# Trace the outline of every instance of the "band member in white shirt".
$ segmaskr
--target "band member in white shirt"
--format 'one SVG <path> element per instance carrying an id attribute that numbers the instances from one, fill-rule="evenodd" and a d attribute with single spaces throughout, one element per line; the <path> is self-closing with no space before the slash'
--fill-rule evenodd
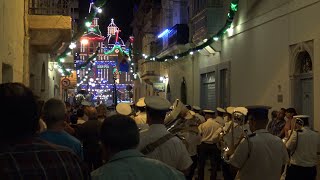
<path id="1" fill-rule="evenodd" d="M 286 146 L 290 153 L 291 158 L 290 159 L 290 163 L 288 167 L 286 176 L 286 180 L 293 180 L 300 179 L 311 180 L 315 180 L 317 175 L 317 167 L 318 159 L 317 154 L 318 150 L 318 146 L 320 143 L 320 137 L 318 133 L 310 129 L 309 124 L 309 116 L 305 115 L 298 115 L 293 117 L 296 121 L 295 125 L 295 129 L 291 132 L 289 131 L 290 136 L 287 142 L 286 141 Z"/>

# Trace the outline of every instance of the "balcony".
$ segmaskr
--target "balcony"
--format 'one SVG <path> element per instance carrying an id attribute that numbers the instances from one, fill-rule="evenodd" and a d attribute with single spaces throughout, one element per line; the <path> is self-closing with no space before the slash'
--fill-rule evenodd
<path id="1" fill-rule="evenodd" d="M 155 82 L 158 82 L 160 77 L 160 62 L 152 61 L 143 61 L 139 66 L 139 71 L 141 79 L 143 79 L 146 83 L 151 84 Z"/>
<path id="2" fill-rule="evenodd" d="M 170 47 L 176 45 L 183 45 L 188 43 L 189 39 L 189 29 L 187 24 L 178 24 L 171 28 L 171 29 L 168 35 L 168 47 Z"/>
<path id="3" fill-rule="evenodd" d="M 188 43 L 189 41 L 189 28 L 187 24 L 176 24 L 176 25 L 169 29 L 167 34 L 165 34 L 162 38 L 156 39 L 158 40 L 154 42 L 153 45 L 152 49 L 154 50 L 153 53 L 155 55 L 163 55 L 168 53 L 166 52 L 175 48 L 172 48 L 180 45 L 184 45 Z"/>
<path id="4" fill-rule="evenodd" d="M 71 41 L 71 34 L 72 26 L 70 13 L 71 11 L 71 0 L 61 0 L 57 1 L 47 0 L 29 0 L 29 20 L 30 44 L 36 48 L 39 52 L 48 53 L 53 52 L 57 50 L 62 46 L 63 42 Z"/>

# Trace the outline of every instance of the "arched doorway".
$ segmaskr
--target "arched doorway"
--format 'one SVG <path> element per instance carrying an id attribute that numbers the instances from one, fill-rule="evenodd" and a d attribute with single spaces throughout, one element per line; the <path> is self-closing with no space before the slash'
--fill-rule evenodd
<path id="1" fill-rule="evenodd" d="M 291 73 L 292 87 L 293 91 L 292 95 L 292 101 L 294 106 L 299 114 L 303 114 L 311 116 L 310 121 L 310 125 L 312 128 L 314 124 L 313 121 L 314 100 L 313 85 L 313 57 L 311 53 L 308 49 L 306 45 L 303 44 L 298 47 L 298 51 L 295 54 Z"/>

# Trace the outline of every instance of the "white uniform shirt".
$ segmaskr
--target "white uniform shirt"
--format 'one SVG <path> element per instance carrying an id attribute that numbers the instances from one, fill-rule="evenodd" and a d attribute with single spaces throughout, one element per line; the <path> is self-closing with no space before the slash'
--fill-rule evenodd
<path id="1" fill-rule="evenodd" d="M 205 118 L 201 115 L 199 113 L 195 113 L 197 114 L 193 115 L 199 119 L 201 123 L 204 123 L 205 122 Z"/>
<path id="2" fill-rule="evenodd" d="M 197 147 L 201 142 L 201 137 L 199 133 L 191 132 L 189 131 L 185 131 L 187 132 L 183 132 L 180 134 L 184 137 L 188 144 L 187 149 L 189 153 L 189 156 L 195 156 L 197 153 Z"/>
<path id="3" fill-rule="evenodd" d="M 204 123 L 199 125 L 198 130 L 199 128 L 199 132 L 202 138 L 201 137 L 201 142 L 208 144 L 213 144 L 218 142 L 219 140 L 219 136 L 222 129 L 222 127 L 219 123 L 215 121 L 215 119 L 210 118 Z"/>
<path id="4" fill-rule="evenodd" d="M 170 166 L 171 166 L 179 170 L 185 170 L 191 166 L 192 162 L 192 161 L 186 148 L 182 141 L 177 137 L 173 137 L 158 147 L 152 152 L 146 155 L 146 157 L 159 160 Z M 147 146 L 147 145 L 156 141 L 160 138 L 169 133 L 166 128 L 163 124 L 154 124 L 149 127 L 149 129 L 140 132 L 140 142 L 137 150 L 141 150 Z"/>
<path id="5" fill-rule="evenodd" d="M 244 131 L 247 130 L 247 135 L 251 134 L 251 132 L 248 124 L 244 124 L 243 126 L 238 124 L 234 123 L 233 135 L 233 139 L 234 145 L 236 145 L 240 143 L 241 139 L 245 136 Z M 232 143 L 232 130 L 230 129 L 228 133 L 223 137 L 224 142 L 226 143 L 228 147 L 231 147 Z M 227 123 L 229 124 L 228 127 L 232 124 Z"/>
<path id="6" fill-rule="evenodd" d="M 218 116 L 214 119 L 222 126 L 226 125 L 225 124 L 225 120 L 222 118 L 224 117 Z"/>
<path id="7" fill-rule="evenodd" d="M 134 119 L 137 125 L 140 130 L 140 131 L 145 130 L 149 128 L 149 125 L 147 123 L 147 117 L 146 112 L 139 112 L 135 118 L 134 116 Z"/>
<path id="8" fill-rule="evenodd" d="M 282 166 L 288 162 L 288 154 L 285 146 L 281 139 L 269 133 L 264 129 L 262 130 L 257 130 L 255 136 L 249 137 L 249 140 L 243 139 L 229 160 L 232 165 L 240 169 L 238 173 L 237 178 L 241 180 L 280 180 Z"/>
<path id="9" fill-rule="evenodd" d="M 290 163 L 296 165 L 306 167 L 312 167 L 317 165 L 318 161 L 317 153 L 318 151 L 318 146 L 320 143 L 320 135 L 316 132 L 312 131 L 309 127 L 304 127 L 301 132 L 298 133 L 298 144 L 296 144 L 297 142 L 297 132 L 295 131 L 294 130 L 286 144 L 286 147 L 291 150 L 295 149 L 295 150 L 290 160 Z"/>

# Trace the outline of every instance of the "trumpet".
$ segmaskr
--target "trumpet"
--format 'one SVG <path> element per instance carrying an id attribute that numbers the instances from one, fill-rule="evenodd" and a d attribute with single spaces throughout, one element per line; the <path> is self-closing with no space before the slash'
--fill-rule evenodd
<path id="1" fill-rule="evenodd" d="M 223 131 L 220 133 L 221 137 L 221 143 L 220 141 L 222 152 L 221 150 L 222 155 L 222 159 L 223 159 L 227 160 L 230 155 L 232 155 L 234 151 L 240 143 L 243 137 L 246 137 L 248 134 L 244 127 L 246 120 L 246 116 L 248 111 L 246 108 L 242 107 L 237 107 L 236 109 L 235 107 L 231 115 L 231 120 L 228 127 L 225 126 Z"/>

